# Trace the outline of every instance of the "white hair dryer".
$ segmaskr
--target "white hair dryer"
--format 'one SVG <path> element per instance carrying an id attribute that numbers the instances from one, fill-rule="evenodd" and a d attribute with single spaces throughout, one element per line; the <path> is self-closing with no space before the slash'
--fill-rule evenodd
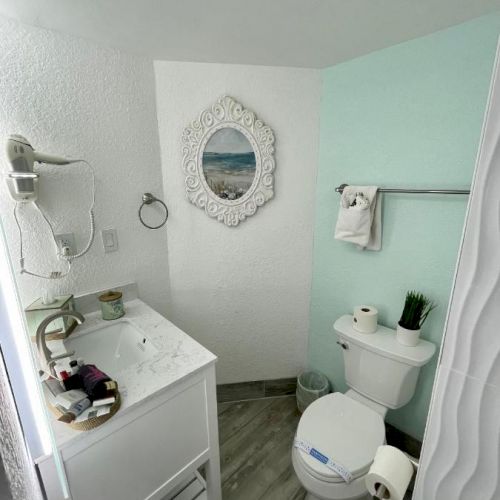
<path id="1" fill-rule="evenodd" d="M 7 159 L 10 164 L 10 168 L 6 176 L 6 180 L 11 196 L 15 200 L 14 217 L 20 234 L 20 266 L 21 272 L 40 278 L 49 279 L 56 279 L 66 276 L 70 271 L 72 261 L 86 254 L 92 245 L 95 233 L 95 225 L 93 212 L 95 201 L 95 177 L 93 169 L 87 161 L 82 159 L 69 159 L 55 155 L 51 155 L 35 151 L 27 139 L 20 135 L 10 135 L 7 140 L 6 147 L 6 153 Z M 92 180 L 92 198 L 89 210 L 90 230 L 89 238 L 85 247 L 78 253 L 70 254 L 68 247 L 58 248 L 54 230 L 49 220 L 37 203 L 39 174 L 33 170 L 34 162 L 64 165 L 80 162 L 84 163 L 89 169 Z M 32 202 L 48 225 L 56 247 L 58 251 L 59 258 L 67 262 L 67 270 L 65 274 L 59 271 L 52 271 L 48 276 L 26 269 L 23 251 L 23 232 L 18 216 L 18 206 L 20 202 Z"/>
<path id="2" fill-rule="evenodd" d="M 58 156 L 43 153 L 35 151 L 27 139 L 20 135 L 9 135 L 6 145 L 6 155 L 11 167 L 10 171 L 7 174 L 7 182 L 10 193 L 14 200 L 22 202 L 31 202 L 36 201 L 38 193 L 38 182 L 39 174 L 33 171 L 34 162 L 62 165 L 73 163 L 80 160 L 72 160 Z"/>

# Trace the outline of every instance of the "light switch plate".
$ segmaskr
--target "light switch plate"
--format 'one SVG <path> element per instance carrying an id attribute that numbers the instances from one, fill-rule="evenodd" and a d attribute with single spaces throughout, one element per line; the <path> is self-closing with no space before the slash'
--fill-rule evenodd
<path id="1" fill-rule="evenodd" d="M 118 250 L 118 245 L 117 230 L 113 228 L 105 229 L 101 231 L 103 246 L 105 253 L 113 252 Z"/>

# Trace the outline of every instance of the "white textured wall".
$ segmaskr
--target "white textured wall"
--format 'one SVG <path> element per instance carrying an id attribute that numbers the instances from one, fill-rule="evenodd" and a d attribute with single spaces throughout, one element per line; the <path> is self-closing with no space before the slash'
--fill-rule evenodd
<path id="1" fill-rule="evenodd" d="M 89 254 L 75 262 L 72 274 L 63 280 L 49 283 L 55 291 L 76 293 L 104 288 L 117 283 L 137 281 L 142 298 L 161 313 L 166 311 L 168 296 L 168 272 L 166 230 L 152 231 L 141 226 L 136 215 L 142 193 L 149 190 L 162 197 L 160 158 L 155 105 L 153 62 L 114 50 L 101 48 L 85 41 L 0 18 L 0 141 L 12 132 L 26 135 L 36 149 L 72 157 L 84 157 L 95 166 L 97 179 L 96 208 L 97 235 L 95 243 Z M 65 166 L 61 167 L 41 167 L 40 204 L 54 222 L 57 232 L 74 232 L 80 249 L 85 245 L 88 233 L 87 209 L 90 199 L 88 176 L 84 168 Z M 27 207 L 23 225 L 26 230 L 26 267 L 47 273 L 58 265 L 47 228 L 31 207 Z M 0 185 L 0 209 L 4 219 L 11 254 L 17 267 L 18 238 L 11 212 L 13 205 L 3 181 Z M 24 304 L 39 296 L 48 282 L 25 276 L 17 277 L 21 295 Z M 104 254 L 99 230 L 112 226 L 118 230 L 119 252 Z M 2 171 L 7 167 L 3 152 L 0 156 L 0 167 Z"/>
<path id="2" fill-rule="evenodd" d="M 158 117 L 165 193 L 171 208 L 168 243 L 171 289 L 171 319 L 182 328 L 219 356 L 218 384 L 296 375 L 306 364 L 312 258 L 312 240 L 319 123 L 320 75 L 318 71 L 287 68 L 191 63 L 155 62 Z M 185 195 L 180 141 L 183 128 L 224 93 L 240 101 L 275 131 L 276 141 L 275 197 L 237 227 L 228 227 L 205 215 L 204 211 L 189 203 Z"/>

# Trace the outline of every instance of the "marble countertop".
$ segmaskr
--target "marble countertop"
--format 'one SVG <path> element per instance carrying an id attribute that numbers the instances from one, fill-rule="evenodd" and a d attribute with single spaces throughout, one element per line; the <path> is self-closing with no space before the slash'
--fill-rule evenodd
<path id="1" fill-rule="evenodd" d="M 192 374 L 216 362 L 217 357 L 165 318 L 139 299 L 135 299 L 125 303 L 125 319 L 144 332 L 147 337 L 158 350 L 150 359 L 129 366 L 118 373 L 115 377 L 118 383 L 122 401 L 121 408 L 114 418 L 124 414 L 143 402 Z M 52 419 L 52 426 L 56 443 L 59 448 L 84 439 L 95 431 L 76 431 L 65 424 Z M 103 326 L 109 326 L 110 322 L 102 320 L 100 311 L 85 314 L 86 321 L 76 329 L 70 338 Z"/>

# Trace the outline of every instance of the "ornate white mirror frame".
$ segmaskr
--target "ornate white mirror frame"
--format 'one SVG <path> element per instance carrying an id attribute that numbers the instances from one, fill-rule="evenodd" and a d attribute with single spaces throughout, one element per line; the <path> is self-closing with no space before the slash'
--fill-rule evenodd
<path id="1" fill-rule="evenodd" d="M 182 138 L 183 169 L 186 176 L 185 182 L 187 197 L 194 205 L 205 210 L 206 214 L 229 226 L 236 226 L 242 221 L 256 212 L 258 208 L 273 197 L 274 178 L 273 173 L 275 168 L 274 151 L 274 134 L 271 128 L 258 119 L 254 113 L 229 96 L 223 96 L 208 109 L 202 111 L 198 119 L 194 121 L 184 130 Z M 203 167 L 203 157 L 207 144 L 215 133 L 226 128 L 232 128 L 241 133 L 249 142 L 255 155 L 255 174 L 249 188 L 236 199 L 224 198 L 214 192 L 207 181 Z"/>

